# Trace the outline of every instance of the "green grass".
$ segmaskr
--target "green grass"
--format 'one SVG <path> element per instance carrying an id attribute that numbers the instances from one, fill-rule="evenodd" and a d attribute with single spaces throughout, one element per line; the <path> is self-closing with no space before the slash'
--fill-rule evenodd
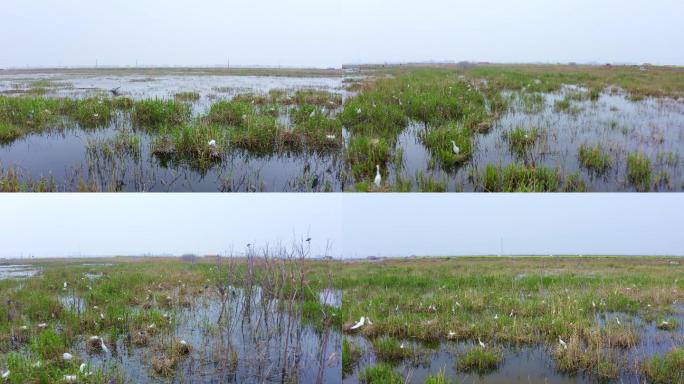
<path id="1" fill-rule="evenodd" d="M 658 384 L 680 383 L 684 381 L 684 349 L 676 348 L 669 352 L 663 355 L 658 355 L 646 360 L 641 369 L 642 373 L 649 379 L 651 383 Z"/>
<path id="2" fill-rule="evenodd" d="M 375 353 L 378 358 L 379 359 L 386 362 L 398 362 L 412 355 L 411 347 L 404 345 L 403 347 L 399 340 L 389 336 L 383 336 L 376 339 L 372 342 Z"/>
<path id="3" fill-rule="evenodd" d="M 6 144 L 10 143 L 23 136 L 24 132 L 19 128 L 11 124 L 4 123 L 0 123 L 0 144 Z"/>
<path id="4" fill-rule="evenodd" d="M 404 383 L 402 376 L 397 372 L 394 371 L 391 365 L 381 363 L 370 367 L 365 368 L 359 375 L 360 382 L 366 384 L 400 384 Z"/>
<path id="5" fill-rule="evenodd" d="M 380 173 L 385 178 L 387 174 L 387 164 L 391 162 L 392 157 L 390 144 L 383 138 L 371 138 L 363 136 L 357 136 L 351 138 L 347 147 L 346 160 L 351 166 L 352 177 L 356 180 L 373 180 L 376 174 L 376 165 L 380 165 Z"/>
<path id="6" fill-rule="evenodd" d="M 321 90 L 313 90 L 305 89 L 303 90 L 299 90 L 295 92 L 292 98 L 296 104 L 304 105 L 305 104 L 310 104 L 320 106 L 324 106 L 330 108 L 334 108 L 340 106 L 342 103 L 342 98 L 340 94 L 338 94 Z"/>
<path id="7" fill-rule="evenodd" d="M 427 129 L 420 134 L 421 139 L 432 155 L 440 164 L 443 168 L 448 170 L 456 168 L 470 159 L 473 153 L 473 134 L 471 130 L 464 127 L 453 124 Z M 460 149 L 457 155 L 453 150 L 453 143 Z"/>
<path id="8" fill-rule="evenodd" d="M 517 94 L 519 98 L 524 112 L 530 114 L 538 113 L 542 112 L 546 104 L 545 98 L 543 94 L 535 92 L 519 92 Z"/>
<path id="9" fill-rule="evenodd" d="M 206 117 L 207 122 L 214 124 L 237 127 L 245 127 L 247 124 L 249 119 L 255 115 L 255 108 L 249 103 L 241 101 L 220 101 L 212 105 Z"/>
<path id="10" fill-rule="evenodd" d="M 345 336 L 342 343 L 342 367 L 343 375 L 346 376 L 352 373 L 360 358 L 361 358 L 362 352 L 360 348 L 356 344 L 352 342 Z"/>
<path id="11" fill-rule="evenodd" d="M 490 348 L 488 349 L 477 346 L 472 348 L 458 357 L 457 365 L 457 369 L 462 372 L 474 372 L 482 375 L 496 370 L 503 360 L 503 356 L 501 350 Z"/>
<path id="12" fill-rule="evenodd" d="M 578 159 L 581 166 L 586 169 L 597 174 L 604 174 L 612 165 L 611 157 L 605 152 L 600 144 L 598 144 L 591 146 L 585 144 L 581 144 L 578 154 Z"/>
<path id="13" fill-rule="evenodd" d="M 511 153 L 520 158 L 524 158 L 531 150 L 535 145 L 541 136 L 540 130 L 537 128 L 530 128 L 526 129 L 521 127 L 518 127 L 504 133 L 504 138 L 508 143 Z"/>
<path id="14" fill-rule="evenodd" d="M 424 384 L 449 384 L 453 382 L 453 381 L 448 378 L 443 371 L 438 373 L 429 375 L 424 382 Z"/>
<path id="15" fill-rule="evenodd" d="M 162 126 L 171 126 L 180 125 L 188 121 L 190 117 L 190 107 L 186 104 L 171 100 L 153 99 L 135 101 L 133 109 L 132 118 L 135 125 L 147 128 L 158 128 Z"/>
<path id="16" fill-rule="evenodd" d="M 418 188 L 418 192 L 447 192 L 447 186 L 446 181 L 441 181 L 435 180 L 429 175 L 419 170 L 416 175 L 416 181 Z"/>
<path id="17" fill-rule="evenodd" d="M 684 299 L 684 285 L 679 277 L 682 266 L 668 263 L 677 258 L 633 257 L 444 257 L 384 260 L 380 262 L 363 262 L 347 263 L 336 271 L 336 280 L 344 293 L 342 309 L 345 327 L 365 315 L 373 320 L 373 327 L 362 328 L 360 334 L 372 340 L 389 337 L 399 340 L 433 342 L 449 340 L 476 343 L 479 337 L 488 346 L 483 349 L 475 344 L 471 359 L 456 358 L 468 362 L 468 367 L 477 367 L 480 360 L 491 361 L 491 356 L 480 356 L 484 352 L 500 352 L 495 345 L 542 345 L 550 349 L 558 370 L 571 373 L 585 372 L 593 377 L 611 378 L 621 371 L 629 372 L 633 364 L 622 360 L 618 351 L 632 348 L 648 336 L 631 325 L 630 317 L 657 318 L 663 313 L 672 313 L 671 302 Z M 559 346 L 559 336 L 567 342 L 567 350 Z M 621 313 L 622 325 L 615 323 L 615 313 Z M 604 316 L 606 324 L 599 324 L 596 319 Z"/>
<path id="18" fill-rule="evenodd" d="M 78 100 L 75 104 L 72 114 L 72 116 L 77 123 L 82 127 L 86 128 L 101 127 L 109 124 L 113 116 L 112 103 L 110 99 L 98 98 L 87 98 L 89 99 Z"/>
<path id="19" fill-rule="evenodd" d="M 217 126 L 196 123 L 170 127 L 162 128 L 159 134 L 152 143 L 152 152 L 163 161 L 170 160 L 177 162 L 185 162 L 195 168 L 202 170 L 206 170 L 222 160 L 224 152 L 228 145 L 228 136 L 226 130 Z M 212 139 L 216 142 L 216 146 L 210 146 L 209 143 Z"/>
<path id="20" fill-rule="evenodd" d="M 336 119 L 329 118 L 317 107 L 313 105 L 302 105 L 291 110 L 291 118 L 294 123 L 293 133 L 302 136 L 310 148 L 328 148 L 332 149 L 341 147 L 343 142 L 342 131 L 342 124 Z"/>
<path id="21" fill-rule="evenodd" d="M 629 153 L 627 160 L 627 174 L 629 182 L 635 187 L 637 191 L 646 192 L 650 190 L 651 188 L 652 171 L 650 159 L 641 153 Z"/>
<path id="22" fill-rule="evenodd" d="M 561 183 L 561 177 L 557 170 L 540 167 L 529 167 L 512 163 L 505 167 L 497 166 L 491 164 L 487 166 L 478 189 L 483 192 L 555 192 L 559 190 Z"/>

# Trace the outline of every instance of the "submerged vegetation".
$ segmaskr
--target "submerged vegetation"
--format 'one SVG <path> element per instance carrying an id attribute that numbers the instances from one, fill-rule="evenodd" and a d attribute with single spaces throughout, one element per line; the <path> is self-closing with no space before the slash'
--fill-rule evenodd
<path id="1" fill-rule="evenodd" d="M 600 145 L 589 146 L 585 144 L 580 146 L 578 157 L 581 166 L 597 174 L 603 174 L 613 165 L 610 157 L 603 149 Z"/>

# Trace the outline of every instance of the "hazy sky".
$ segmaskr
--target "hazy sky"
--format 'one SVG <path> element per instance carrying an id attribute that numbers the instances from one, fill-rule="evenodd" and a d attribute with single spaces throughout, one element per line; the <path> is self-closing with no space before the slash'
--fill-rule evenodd
<path id="1" fill-rule="evenodd" d="M 502 238 L 505 254 L 684 254 L 684 238 L 681 233 L 684 210 L 684 194 L 417 194 L 119 194 L 5 194 L 0 197 L 0 257 L 37 256 L 141 254 L 145 252 L 181 254 L 187 252 L 206 254 L 244 252 L 246 243 L 288 245 L 295 239 L 312 236 L 312 253 L 322 255 L 329 240 L 332 245 L 330 255 L 350 257 L 385 256 L 498 254 Z"/>
<path id="2" fill-rule="evenodd" d="M 681 24 L 684 2 L 680 0 L 519 0 L 456 1 L 452 0 L 227 0 L 128 0 L 106 1 L 80 0 L 3 0 L 1 5 L 0 40 L 0 67 L 84 65 L 93 66 L 97 60 L 101 65 L 151 65 L 209 65 L 230 63 L 236 65 L 338 66 L 344 63 L 397 61 L 462 60 L 505 62 L 650 62 L 656 64 L 684 64 L 684 29 Z"/>

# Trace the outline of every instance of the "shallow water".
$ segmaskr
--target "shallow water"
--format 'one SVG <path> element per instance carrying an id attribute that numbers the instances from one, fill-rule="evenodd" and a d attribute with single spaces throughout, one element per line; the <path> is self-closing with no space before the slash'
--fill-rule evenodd
<path id="1" fill-rule="evenodd" d="M 39 271 L 37 268 L 30 264 L 21 264 L 19 265 L 0 265 L 0 280 L 9 279 L 28 278 L 36 275 Z"/>
<path id="2" fill-rule="evenodd" d="M 573 101 L 573 112 L 556 112 L 553 103 L 578 89 L 566 86 L 561 92 L 545 95 L 544 109 L 529 113 L 518 98 L 513 101 L 511 110 L 503 115 L 487 134 L 475 134 L 475 148 L 472 160 L 457 170 L 443 170 L 417 136 L 426 127 L 417 123 L 410 124 L 398 138 L 395 150 L 404 152 L 402 168 L 390 164 L 387 179 L 393 184 L 397 173 L 405 180 L 412 181 L 414 191 L 418 188 L 416 179 L 419 172 L 445 183 L 448 191 L 473 191 L 476 187 L 470 175 L 482 173 L 488 164 L 505 165 L 516 162 L 558 168 L 563 175 L 578 173 L 585 182 L 589 191 L 635 191 L 627 179 L 626 159 L 628 153 L 641 151 L 652 161 L 653 176 L 661 180 L 653 189 L 660 191 L 684 191 L 684 102 L 668 99 L 647 99 L 637 102 L 629 101 L 622 92 L 604 93 L 597 102 Z M 108 128 L 84 130 L 74 127 L 55 132 L 27 136 L 0 148 L 0 166 L 17 168 L 21 174 L 34 180 L 44 177 L 53 178 L 60 189 L 73 190 L 81 179 L 94 181 L 100 190 L 147 191 L 340 191 L 353 188 L 344 159 L 344 149 L 326 153 L 306 152 L 302 153 L 276 152 L 264 155 L 236 149 L 228 151 L 223 162 L 207 170 L 199 170 L 186 163 L 176 164 L 166 163 L 151 155 L 151 136 L 141 131 L 141 152 L 139 156 L 124 156 L 111 159 L 94 156 L 87 151 L 88 141 L 102 141 L 112 137 L 118 132 L 132 129 L 129 119 L 120 114 Z M 137 99 L 151 97 L 172 98 L 175 93 L 185 91 L 199 92 L 202 98 L 192 106 L 195 114 L 204 113 L 215 100 L 247 92 L 265 92 L 271 89 L 294 90 L 304 88 L 321 89 L 349 96 L 343 87 L 343 78 L 311 78 L 252 76 L 100 76 L 78 77 L 69 74 L 0 76 L 0 93 L 25 89 L 32 80 L 49 79 L 67 84 L 50 89 L 47 95 L 78 97 L 106 94 L 108 89 L 120 86 L 124 95 Z M 613 165 L 604 175 L 596 175 L 580 167 L 576 154 L 582 144 L 601 144 L 611 157 Z M 537 127 L 542 134 L 537 144 L 520 159 L 512 154 L 504 137 L 505 132 L 517 127 Z M 286 124 L 289 118 L 285 114 L 280 117 Z"/>
<path id="3" fill-rule="evenodd" d="M 121 367 L 127 378 L 135 382 L 177 383 L 194 382 L 202 383 L 247 382 L 281 383 L 285 374 L 294 375 L 295 382 L 310 383 L 338 383 L 341 376 L 341 335 L 337 330 L 329 328 L 319 331 L 282 311 L 277 301 L 262 299 L 259 289 L 253 291 L 251 297 L 240 288 L 231 288 L 222 317 L 224 321 L 219 324 L 223 304 L 220 296 L 209 294 L 195 296 L 192 307 L 169 311 L 174 325 L 170 332 L 162 331 L 158 337 L 165 346 L 176 340 L 184 340 L 193 347 L 190 354 L 181 358 L 176 366 L 174 378 L 163 378 L 154 374 L 150 362 L 153 357 L 158 355 L 153 346 L 136 347 L 128 343 L 125 335 L 118 339 L 108 353 L 100 352 L 88 353 L 84 340 L 76 346 L 82 360 L 95 368 L 114 361 Z M 237 365 L 233 367 L 229 358 L 232 353 L 237 353 Z M 72 302 L 65 301 L 65 309 Z"/>

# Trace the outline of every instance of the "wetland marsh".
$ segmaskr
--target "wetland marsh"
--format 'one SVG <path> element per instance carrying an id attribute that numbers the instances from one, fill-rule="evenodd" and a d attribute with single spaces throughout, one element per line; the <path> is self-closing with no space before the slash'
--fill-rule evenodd
<path id="1" fill-rule="evenodd" d="M 0 76 L 0 190 L 5 191 L 374 191 L 682 191 L 684 185 L 682 167 L 684 144 L 684 71 L 676 67 L 633 67 L 476 65 L 433 67 L 353 67 L 346 70 L 133 70 L 86 70 L 4 71 Z M 375 186 L 376 165 L 380 167 L 381 183 Z"/>
<path id="2" fill-rule="evenodd" d="M 150 382 L 167 383 L 203 382 L 318 383 L 340 382 L 341 372 L 340 293 L 329 286 L 330 263 L 280 255 L 276 258 L 254 253 L 242 258 L 183 261 L 168 259 L 112 259 L 109 264 L 90 265 L 84 260 L 38 261 L 40 272 L 32 277 L 1 279 L 0 285 L 3 301 L 0 311 L 0 358 L 4 382 L 19 383 L 31 382 L 128 383 Z"/>
<path id="3" fill-rule="evenodd" d="M 681 258 L 601 257 L 490 257 L 480 258 L 446 257 L 372 261 L 348 261 L 335 277 L 343 291 L 344 342 L 343 370 L 345 383 L 462 383 L 516 383 L 539 382 L 566 383 L 614 382 L 629 383 L 671 383 L 684 381 L 684 279 L 684 262 Z"/>
<path id="4" fill-rule="evenodd" d="M 164 382 L 486 383 L 535 382 L 570 383 L 611 382 L 634 383 L 671 383 L 684 381 L 684 259 L 660 257 L 458 257 L 363 260 L 326 260 L 260 257 L 255 254 L 246 258 L 138 258 L 38 260 L 22 268 L 36 271 L 33 276 L 4 276 L 0 280 L 3 302 L 0 314 L 0 371 L 10 372 L 8 382 L 49 382 L 73 380 L 90 383 Z"/>

